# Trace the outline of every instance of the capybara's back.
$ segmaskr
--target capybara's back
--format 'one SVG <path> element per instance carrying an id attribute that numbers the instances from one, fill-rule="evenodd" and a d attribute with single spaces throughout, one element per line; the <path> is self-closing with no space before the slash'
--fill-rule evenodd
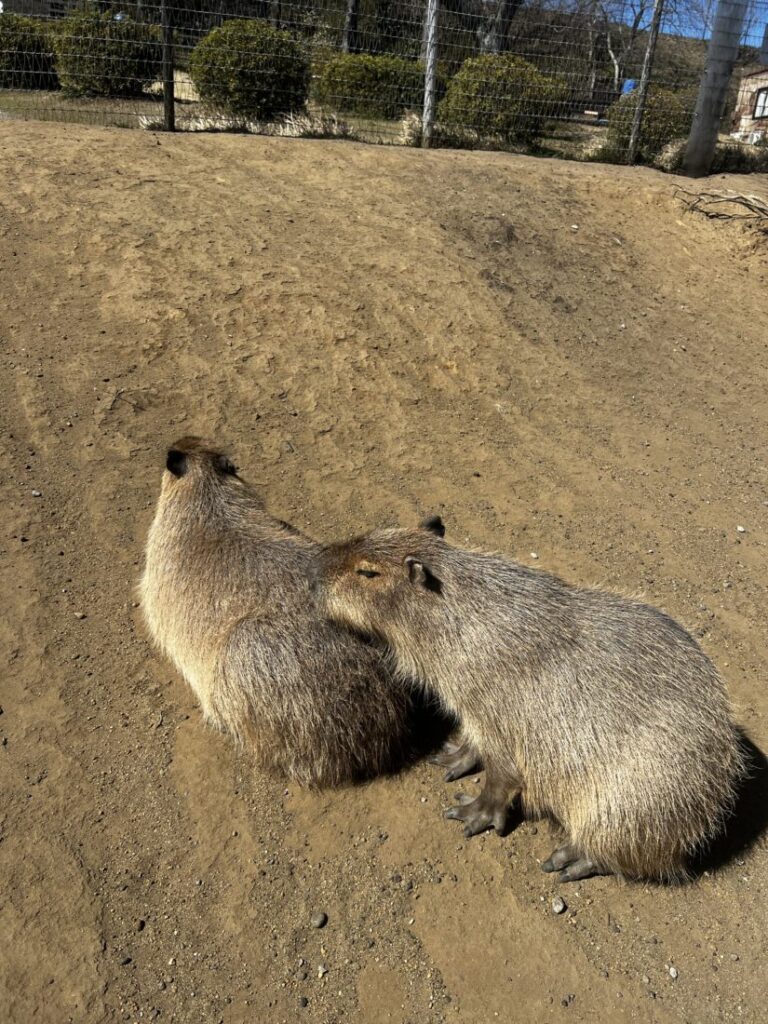
<path id="1" fill-rule="evenodd" d="M 573 839 L 600 867 L 628 876 L 673 879 L 685 876 L 687 859 L 718 832 L 735 799 L 735 789 L 743 768 L 739 742 L 723 681 L 694 639 L 674 620 L 653 607 L 604 591 L 569 588 L 562 590 L 572 641 L 559 653 L 560 637 L 542 648 L 530 675 L 532 700 L 543 705 L 528 716 L 531 747 L 540 753 L 527 766 L 525 800 L 538 810 L 548 810 L 567 823 Z M 535 684 L 545 680 L 544 694 Z"/>
<path id="2" fill-rule="evenodd" d="M 260 766 L 307 785 L 335 785 L 397 767 L 409 748 L 412 705 L 405 687 L 393 678 L 379 652 L 357 636 L 322 619 L 315 610 L 308 583 L 309 570 L 318 545 L 267 513 L 256 493 L 237 475 L 232 462 L 213 445 L 193 437 L 177 442 L 168 453 L 159 502 L 149 534 L 141 590 L 143 611 L 153 638 L 176 665 L 195 692 L 208 721 L 251 745 Z"/>

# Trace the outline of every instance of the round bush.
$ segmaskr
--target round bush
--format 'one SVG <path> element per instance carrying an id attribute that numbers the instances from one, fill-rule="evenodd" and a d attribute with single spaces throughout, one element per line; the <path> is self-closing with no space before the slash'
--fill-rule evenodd
<path id="1" fill-rule="evenodd" d="M 406 109 L 420 109 L 423 105 L 425 68 L 423 64 L 397 57 L 360 54 L 338 54 L 322 64 L 314 89 L 314 98 L 323 106 L 344 113 L 376 118 L 391 119 L 400 118 Z M 438 99 L 445 91 L 445 76 L 438 71 L 436 88 Z"/>
<path id="2" fill-rule="evenodd" d="M 532 143 L 541 136 L 546 118 L 554 115 L 565 94 L 562 84 L 558 79 L 545 75 L 527 61 L 509 54 L 479 56 L 466 60 L 448 86 L 446 94 L 438 109 L 438 120 L 451 130 L 460 132 L 470 130 L 490 136 L 499 136 L 506 141 Z"/>
<path id="3" fill-rule="evenodd" d="M 658 87 L 651 87 L 647 95 L 642 124 L 639 137 L 638 158 L 649 163 L 673 140 L 687 136 L 690 130 L 696 98 L 695 93 L 689 90 L 677 92 Z M 607 112 L 608 126 L 606 144 L 610 152 L 626 153 L 630 138 L 632 124 L 637 105 L 637 92 L 632 92 L 621 97 L 611 105 Z"/>
<path id="4" fill-rule="evenodd" d="M 57 61 L 57 68 L 63 91 L 72 96 L 138 96 L 160 76 L 162 54 L 159 31 L 153 26 L 134 21 L 127 17 L 117 20 L 111 13 L 85 9 L 75 13 L 60 23 L 54 34 L 54 45 Z"/>
<path id="5" fill-rule="evenodd" d="M 50 33 L 42 20 L 3 12 L 0 16 L 0 88 L 35 89 L 57 90 L 59 84 L 54 65 L 54 56 Z"/>
<path id="6" fill-rule="evenodd" d="M 279 115 L 295 112 L 304 108 L 309 88 L 310 72 L 309 60 L 301 44 L 287 32 L 276 29 L 266 21 L 254 19 L 244 20 L 234 19 L 213 30 L 199 42 L 190 56 L 189 69 L 193 83 L 204 103 L 232 117 L 267 121 Z"/>

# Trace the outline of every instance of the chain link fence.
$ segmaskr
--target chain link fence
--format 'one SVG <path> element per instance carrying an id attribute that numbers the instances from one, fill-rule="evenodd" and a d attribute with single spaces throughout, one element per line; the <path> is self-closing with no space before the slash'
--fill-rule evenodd
<path id="1" fill-rule="evenodd" d="M 68 0 L 0 0 L 0 117 L 64 120 L 130 127 L 246 131 L 288 135 L 341 136 L 390 143 L 529 151 L 591 159 L 675 163 L 695 118 L 705 117 L 699 88 L 705 68 L 719 82 L 709 99 L 715 106 L 715 134 L 732 137 L 734 148 L 768 149 L 768 54 L 763 46 L 768 0 L 557 0 L 173 0 L 73 3 Z"/>

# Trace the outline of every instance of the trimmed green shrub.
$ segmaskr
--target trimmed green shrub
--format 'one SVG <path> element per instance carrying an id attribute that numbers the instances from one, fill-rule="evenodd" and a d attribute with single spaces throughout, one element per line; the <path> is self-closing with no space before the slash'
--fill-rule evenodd
<path id="1" fill-rule="evenodd" d="M 289 33 L 275 28 L 263 19 L 234 19 L 213 30 L 197 44 L 190 57 L 189 67 L 191 78 L 202 100 L 206 105 L 234 118 L 268 121 L 279 115 L 296 112 L 304 107 L 309 90 L 310 68 L 308 57 L 302 45 Z"/>
<path id="2" fill-rule="evenodd" d="M 438 120 L 450 130 L 459 132 L 474 131 L 482 135 L 497 136 L 507 142 L 533 143 L 542 135 L 545 119 L 555 114 L 565 95 L 563 84 L 556 78 L 543 74 L 531 63 L 510 54 L 480 56 L 466 60 L 449 84 L 445 97 L 438 107 Z"/>
<path id="3" fill-rule="evenodd" d="M 391 119 L 400 118 L 405 110 L 423 108 L 425 65 L 404 58 L 361 54 L 338 54 L 323 63 L 313 89 L 313 96 L 323 107 L 350 114 L 373 118 Z M 438 98 L 445 93 L 445 76 L 438 71 L 436 89 Z"/>
<path id="4" fill-rule="evenodd" d="M 87 8 L 76 12 L 59 24 L 53 36 L 57 70 L 63 91 L 70 96 L 138 96 L 160 76 L 162 53 L 159 31 L 156 27 L 134 21 L 127 17 L 117 21 L 110 12 L 100 12 L 94 8 Z"/>
<path id="5" fill-rule="evenodd" d="M 664 88 L 652 86 L 648 91 L 639 139 L 638 158 L 644 162 L 652 162 L 671 141 L 688 135 L 691 126 L 696 96 L 691 90 L 676 92 Z M 607 112 L 608 128 L 606 138 L 606 150 L 620 157 L 626 154 L 638 99 L 636 91 L 621 97 L 609 107 Z"/>
<path id="6" fill-rule="evenodd" d="M 4 12 L 0 17 L 0 88 L 57 90 L 59 84 L 54 65 L 54 56 L 51 37 L 46 25 L 42 20 Z"/>

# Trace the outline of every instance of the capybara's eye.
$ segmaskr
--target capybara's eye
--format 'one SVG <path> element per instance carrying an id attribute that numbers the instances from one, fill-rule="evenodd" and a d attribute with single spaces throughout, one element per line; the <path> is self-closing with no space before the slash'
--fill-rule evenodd
<path id="1" fill-rule="evenodd" d="M 379 576 L 381 574 L 379 572 L 371 569 L 366 569 L 360 568 L 356 570 L 357 574 L 365 577 L 371 579 Z"/>

